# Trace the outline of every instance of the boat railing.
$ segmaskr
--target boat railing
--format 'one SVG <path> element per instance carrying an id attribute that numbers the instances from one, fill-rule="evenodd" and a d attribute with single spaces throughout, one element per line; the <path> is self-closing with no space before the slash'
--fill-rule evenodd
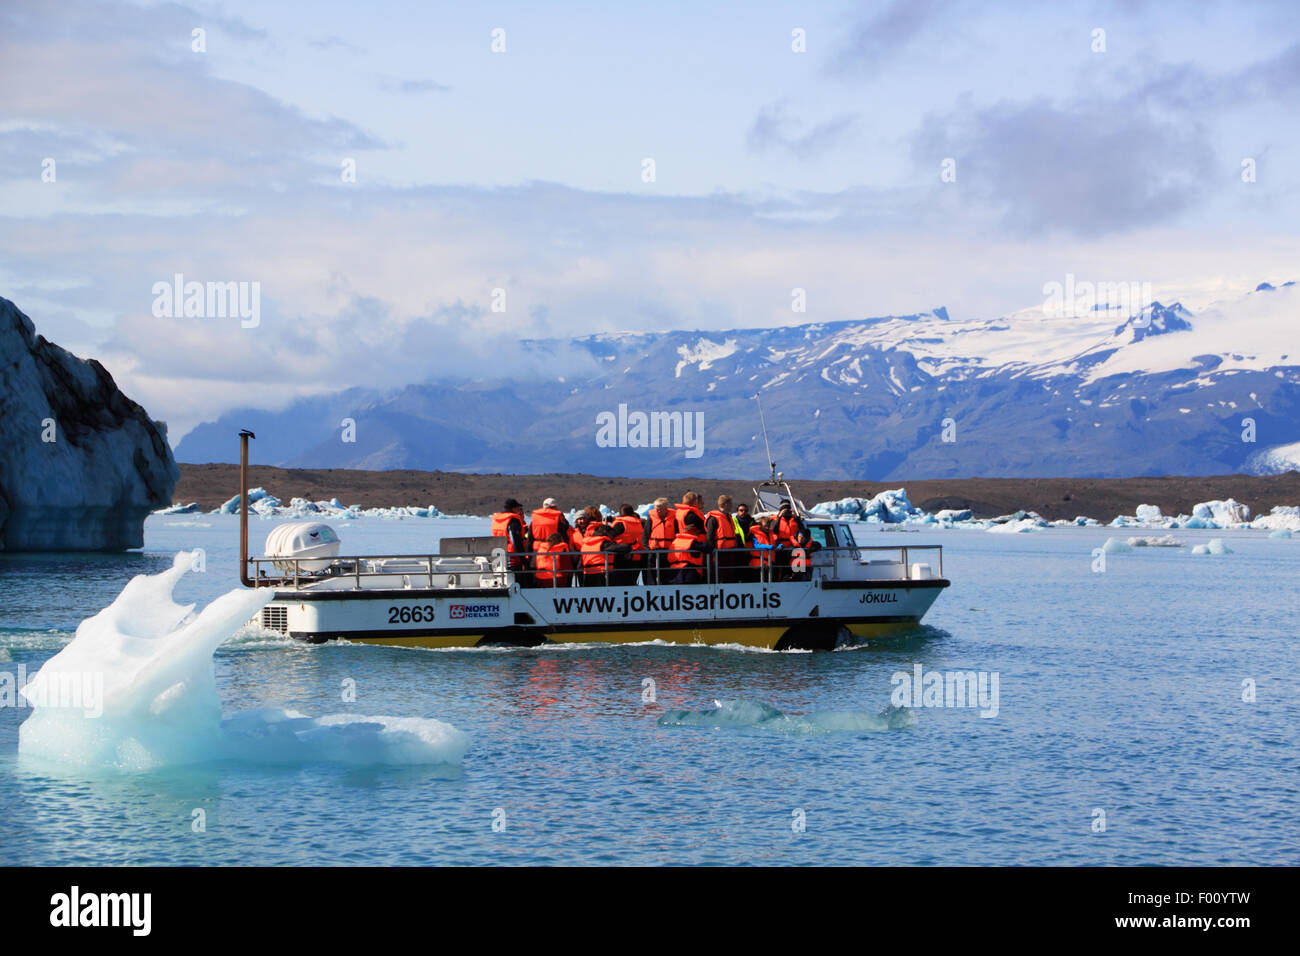
<path id="1" fill-rule="evenodd" d="M 909 581 L 944 578 L 942 545 L 852 546 L 813 547 L 741 548 L 712 550 L 699 555 L 699 564 L 683 564 L 680 549 L 639 549 L 629 555 L 599 553 L 604 561 L 593 561 L 594 553 L 578 551 L 509 553 L 502 547 L 490 555 L 463 553 L 432 555 L 370 555 L 298 558 L 276 557 L 250 558 L 252 587 L 315 587 L 328 583 L 333 589 L 350 582 L 355 590 L 386 588 L 509 588 L 513 582 L 523 587 L 614 586 L 624 585 L 673 586 L 684 584 L 770 583 L 816 579 L 820 581 L 855 580 Z M 548 566 L 539 572 L 536 558 L 545 555 Z M 604 566 L 587 569 L 592 563 Z"/>

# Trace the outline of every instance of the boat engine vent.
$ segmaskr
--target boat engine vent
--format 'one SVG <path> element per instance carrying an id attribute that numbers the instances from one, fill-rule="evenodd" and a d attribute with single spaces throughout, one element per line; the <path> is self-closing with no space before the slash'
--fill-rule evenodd
<path id="1" fill-rule="evenodd" d="M 268 605 L 261 610 L 261 626 L 266 629 L 276 631 L 283 634 L 287 632 L 287 606 L 281 605 Z"/>

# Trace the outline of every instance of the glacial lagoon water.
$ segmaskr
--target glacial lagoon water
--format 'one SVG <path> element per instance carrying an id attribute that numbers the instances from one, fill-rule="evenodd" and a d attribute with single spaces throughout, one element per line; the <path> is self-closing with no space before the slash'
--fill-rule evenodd
<path id="1" fill-rule="evenodd" d="M 345 645 L 307 646 L 250 629 L 215 651 L 215 693 L 225 717 L 290 711 L 344 726 L 357 715 L 381 715 L 449 726 L 468 736 L 468 747 L 437 762 L 404 762 L 372 747 L 364 721 L 341 747 L 275 753 L 178 747 L 167 766 L 138 770 L 20 756 L 17 737 L 28 707 L 0 707 L 0 864 L 1200 864 L 1296 864 L 1298 847 L 1300 542 L 1252 532 L 1172 532 L 1188 546 L 1109 554 L 1102 574 L 1094 571 L 1094 549 L 1121 530 L 1057 529 L 1020 534 L 872 531 L 858 525 L 869 544 L 943 544 L 949 587 L 915 635 L 831 653 L 771 653 L 731 648 L 572 645 L 534 649 L 424 650 Z M 203 548 L 207 570 L 180 578 L 175 600 L 203 607 L 234 587 L 237 524 L 230 515 L 151 516 L 142 552 L 123 555 L 0 555 L 0 673 L 32 675 L 68 643 L 79 622 L 114 602 L 133 574 L 164 572 L 181 549 Z M 891 707 L 894 674 L 975 671 L 997 680 L 996 716 L 982 716 L 979 707 Z M 338 521 L 345 552 L 424 552 L 441 536 L 474 533 L 485 523 L 455 519 Z M 1222 537 L 1232 554 L 1191 555 L 1191 545 Z M 275 522 L 254 519 L 252 537 L 258 544 Z M 654 683 L 655 701 L 643 700 L 646 678 Z"/>

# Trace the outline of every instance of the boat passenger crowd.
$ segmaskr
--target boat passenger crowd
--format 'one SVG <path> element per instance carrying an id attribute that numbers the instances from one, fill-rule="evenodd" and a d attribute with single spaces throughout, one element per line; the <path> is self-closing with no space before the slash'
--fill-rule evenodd
<path id="1" fill-rule="evenodd" d="M 789 500 L 782 500 L 775 515 L 756 518 L 745 503 L 733 509 L 731 496 L 720 495 L 715 509 L 703 513 L 701 495 L 689 491 L 676 506 L 659 497 L 644 520 L 630 504 L 622 505 L 619 514 L 606 518 L 598 507 L 588 506 L 570 523 L 551 497 L 527 517 L 521 504 L 513 498 L 505 500 L 503 510 L 492 516 L 492 535 L 504 538 L 511 568 L 521 586 L 540 587 L 722 583 L 792 580 L 807 576 L 805 555 L 816 548 L 802 519 L 794 512 Z"/>

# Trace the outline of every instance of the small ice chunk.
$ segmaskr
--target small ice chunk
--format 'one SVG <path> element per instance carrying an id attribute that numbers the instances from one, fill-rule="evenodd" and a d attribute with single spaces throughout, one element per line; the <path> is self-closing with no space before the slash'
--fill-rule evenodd
<path id="1" fill-rule="evenodd" d="M 1182 543 L 1171 535 L 1163 536 L 1134 536 L 1129 538 L 1127 542 L 1130 547 L 1183 547 Z"/>
<path id="2" fill-rule="evenodd" d="M 1214 538 L 1207 543 L 1196 545 L 1192 550 L 1191 554 L 1202 555 L 1222 555 L 1231 554 L 1234 552 L 1225 545 L 1222 539 Z"/>

